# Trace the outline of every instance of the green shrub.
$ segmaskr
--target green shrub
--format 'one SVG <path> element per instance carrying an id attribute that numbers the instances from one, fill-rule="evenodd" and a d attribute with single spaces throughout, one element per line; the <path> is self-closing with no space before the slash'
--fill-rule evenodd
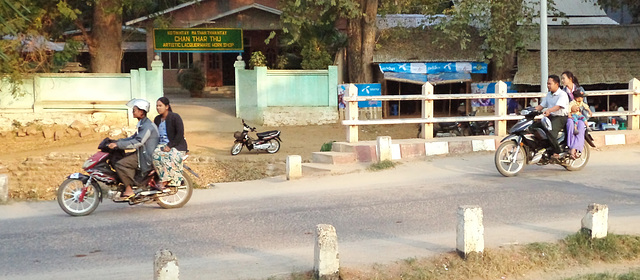
<path id="1" fill-rule="evenodd" d="M 267 60 L 265 55 L 260 51 L 257 51 L 253 52 L 249 61 L 249 63 L 250 69 L 254 69 L 254 67 L 259 66 L 267 66 Z"/>
<path id="2" fill-rule="evenodd" d="M 183 88 L 189 91 L 192 97 L 200 97 L 205 86 L 205 77 L 203 72 L 199 64 L 194 64 L 191 68 L 183 69 L 178 72 L 177 79 L 181 86 Z"/>
<path id="3" fill-rule="evenodd" d="M 332 151 L 332 146 L 333 142 L 334 142 L 336 141 L 332 141 L 330 142 L 324 143 L 321 147 L 320 152 L 321 150 L 321 152 Z"/>

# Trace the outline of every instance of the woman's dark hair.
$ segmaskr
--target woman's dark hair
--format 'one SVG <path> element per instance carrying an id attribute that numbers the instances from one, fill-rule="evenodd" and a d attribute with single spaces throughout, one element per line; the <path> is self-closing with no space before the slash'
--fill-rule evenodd
<path id="1" fill-rule="evenodd" d="M 168 98 L 164 97 L 161 97 L 157 100 L 159 101 L 165 105 L 166 106 L 167 106 L 169 111 L 172 112 L 173 112 L 171 106 L 170 107 L 170 102 Z"/>
<path id="2" fill-rule="evenodd" d="M 574 76 L 572 72 L 568 71 L 564 71 L 563 73 L 562 71 L 562 75 L 566 75 L 568 79 L 570 79 L 574 84 L 576 88 L 579 86 L 578 78 L 575 76 Z"/>

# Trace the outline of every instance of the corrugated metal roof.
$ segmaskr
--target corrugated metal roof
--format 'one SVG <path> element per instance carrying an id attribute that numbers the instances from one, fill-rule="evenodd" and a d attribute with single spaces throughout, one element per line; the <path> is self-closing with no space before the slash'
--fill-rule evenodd
<path id="1" fill-rule="evenodd" d="M 556 26 L 548 28 L 548 46 L 549 50 L 609 50 L 638 49 L 640 46 L 640 25 L 636 24 L 635 25 L 599 26 Z M 527 45 L 527 49 L 532 50 L 540 50 L 540 46 L 539 39 L 531 42 Z"/>
<path id="2" fill-rule="evenodd" d="M 379 47 L 374 52 L 373 63 L 396 62 L 426 62 L 449 61 L 483 61 L 482 52 L 479 46 L 483 43 L 478 36 L 474 36 L 466 49 L 462 50 L 457 42 L 452 42 L 446 43 L 442 48 L 432 42 L 433 30 L 417 28 L 399 31 L 397 36 L 391 36 L 388 38 L 381 38 L 378 42 Z M 392 28 L 385 32 L 395 32 Z"/>
<path id="3" fill-rule="evenodd" d="M 549 75 L 554 74 L 558 75 L 567 70 L 572 72 L 578 79 L 581 85 L 600 84 L 627 84 L 633 77 L 640 78 L 640 51 L 550 51 L 548 59 L 549 63 Z M 540 53 L 532 51 L 518 57 L 518 71 L 513 79 L 514 84 L 540 85 Z"/>

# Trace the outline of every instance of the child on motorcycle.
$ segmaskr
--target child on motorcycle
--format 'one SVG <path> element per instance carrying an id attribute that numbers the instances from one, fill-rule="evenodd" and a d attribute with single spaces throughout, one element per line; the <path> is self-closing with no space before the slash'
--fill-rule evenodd
<path id="1" fill-rule="evenodd" d="M 577 151 L 583 152 L 582 151 L 584 144 L 584 135 L 587 125 L 587 119 L 581 111 L 586 110 L 591 118 L 592 113 L 588 105 L 584 101 L 584 93 L 579 90 L 573 91 L 574 100 L 570 102 L 569 107 L 571 110 L 570 116 L 567 121 L 567 144 L 570 149 L 570 154 L 573 159 L 577 159 Z"/>

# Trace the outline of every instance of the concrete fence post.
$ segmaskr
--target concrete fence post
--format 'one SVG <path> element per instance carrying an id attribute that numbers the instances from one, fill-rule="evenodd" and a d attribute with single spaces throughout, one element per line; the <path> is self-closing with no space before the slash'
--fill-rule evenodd
<path id="1" fill-rule="evenodd" d="M 391 140 L 391 136 L 378 136 L 377 139 L 377 143 L 376 147 L 377 149 L 378 161 L 380 162 L 386 160 L 392 160 Z"/>
<path id="2" fill-rule="evenodd" d="M 316 239 L 314 251 L 314 271 L 315 275 L 318 279 L 329 280 L 339 280 L 339 258 L 337 236 L 335 228 L 331 225 L 325 224 L 318 224 L 316 227 Z"/>
<path id="3" fill-rule="evenodd" d="M 154 260 L 154 280 L 179 280 L 179 269 L 177 257 L 170 251 L 165 249 L 162 249 L 156 252 Z"/>
<path id="4" fill-rule="evenodd" d="M 9 186 L 9 179 L 7 174 L 0 174 L 0 203 L 5 203 L 8 201 L 8 197 L 9 193 L 8 194 Z"/>
<path id="5" fill-rule="evenodd" d="M 634 77 L 629 83 L 629 90 L 634 91 L 634 93 L 629 95 L 628 100 L 628 111 L 632 113 L 640 113 L 640 81 Z M 627 125 L 628 129 L 632 130 L 636 130 L 640 129 L 640 116 L 636 115 L 628 116 L 628 121 Z"/>
<path id="6" fill-rule="evenodd" d="M 484 249 L 484 237 L 483 216 L 482 209 L 478 206 L 472 206 L 468 205 L 466 206 L 459 206 L 457 213 L 457 219 L 458 223 L 457 228 L 457 246 L 456 248 L 459 254 L 464 258 L 471 252 L 475 252 L 482 253 Z"/>
<path id="7" fill-rule="evenodd" d="M 430 119 L 434 117 L 433 111 L 434 105 L 434 99 L 427 99 L 427 97 L 433 97 L 434 93 L 434 88 L 431 83 L 427 82 L 422 87 L 422 94 L 424 98 L 422 101 L 422 119 Z M 427 123 L 421 123 L 421 134 L 420 136 L 424 139 L 429 139 L 433 138 L 433 122 Z"/>
<path id="8" fill-rule="evenodd" d="M 586 215 L 583 218 L 581 222 L 582 228 L 590 231 L 591 238 L 603 238 L 607 236 L 608 226 L 608 206 L 600 204 L 593 203 L 588 206 Z"/>
<path id="9" fill-rule="evenodd" d="M 350 101 L 347 102 L 345 110 L 345 120 L 351 120 L 356 121 L 359 119 L 359 115 L 358 102 L 353 100 L 357 98 L 358 94 L 358 90 L 355 84 L 349 84 L 345 92 L 345 97 L 347 97 Z M 346 129 L 347 138 L 347 142 L 352 143 L 359 142 L 358 138 L 359 128 L 357 125 L 348 125 Z"/>
<path id="10" fill-rule="evenodd" d="M 299 155 L 289 155 L 286 159 L 286 178 L 287 180 L 296 179 L 302 177 L 302 173 L 301 156 Z"/>
<path id="11" fill-rule="evenodd" d="M 496 85 L 496 94 L 503 96 L 496 99 L 495 102 L 495 115 L 501 117 L 507 116 L 507 86 L 505 82 L 499 81 Z M 507 120 L 496 120 L 495 122 L 496 134 L 499 136 L 507 136 Z"/>

